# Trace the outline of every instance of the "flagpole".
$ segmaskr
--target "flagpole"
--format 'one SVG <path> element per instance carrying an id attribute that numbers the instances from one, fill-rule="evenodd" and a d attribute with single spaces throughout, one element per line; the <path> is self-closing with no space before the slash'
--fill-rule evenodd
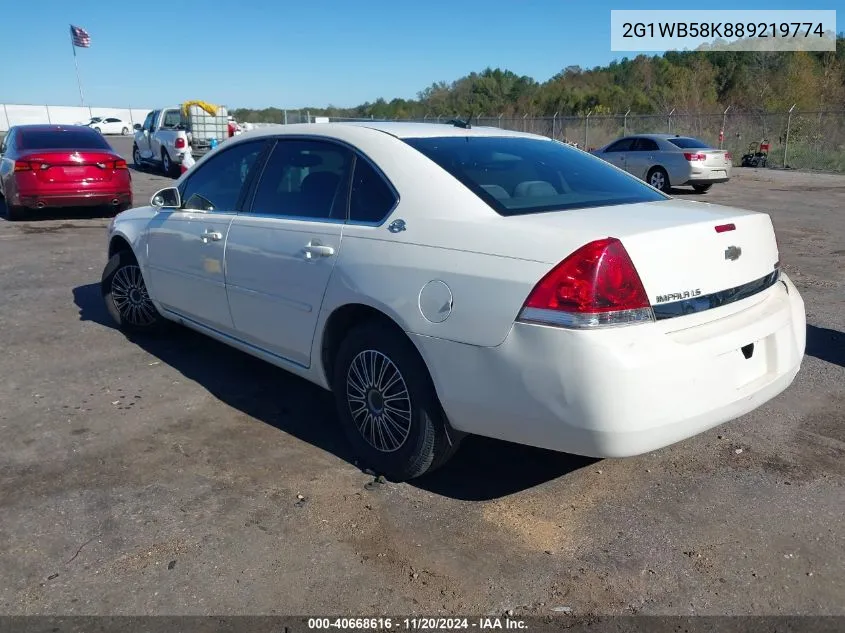
<path id="1" fill-rule="evenodd" d="M 73 42 L 73 35 L 71 32 L 71 42 L 74 60 L 79 91 L 80 95 L 81 104 L 84 108 L 84 100 L 83 91 L 81 83 L 76 52 L 76 47 Z"/>

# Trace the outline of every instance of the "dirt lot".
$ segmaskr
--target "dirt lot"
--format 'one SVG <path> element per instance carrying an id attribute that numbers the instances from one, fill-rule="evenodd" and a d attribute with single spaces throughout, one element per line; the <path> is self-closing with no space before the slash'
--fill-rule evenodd
<path id="1" fill-rule="evenodd" d="M 733 182 L 713 189 L 704 199 L 770 212 L 777 227 L 784 264 L 804 295 L 808 313 L 808 354 L 795 385 L 755 413 L 683 443 L 642 457 L 601 462 L 481 439 L 470 439 L 448 468 L 411 484 L 375 484 L 351 462 L 326 393 L 271 367 L 186 330 L 159 342 L 128 340 L 110 325 L 97 290 L 104 259 L 106 219 L 70 213 L 15 225 L 0 220 L 0 434 L 0 612 L 8 614 L 272 614 L 485 613 L 545 614 L 562 605 L 576 613 L 727 614 L 845 614 L 845 389 L 845 271 L 845 177 L 740 170 Z M 135 172 L 137 205 L 168 179 Z M 128 157 L 128 142 L 119 138 L 114 145 Z"/>

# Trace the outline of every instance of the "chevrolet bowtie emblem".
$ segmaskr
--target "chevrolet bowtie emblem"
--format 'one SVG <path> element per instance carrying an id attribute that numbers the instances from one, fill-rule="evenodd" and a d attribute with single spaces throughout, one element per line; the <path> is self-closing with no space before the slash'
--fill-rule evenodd
<path id="1" fill-rule="evenodd" d="M 724 252 L 724 256 L 726 260 L 735 261 L 741 256 L 742 252 L 741 248 L 732 245 L 727 248 Z"/>

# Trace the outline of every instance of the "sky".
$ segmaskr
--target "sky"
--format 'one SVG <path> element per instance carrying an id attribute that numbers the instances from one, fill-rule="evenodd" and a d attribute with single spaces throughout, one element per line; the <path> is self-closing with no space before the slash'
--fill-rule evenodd
<path id="1" fill-rule="evenodd" d="M 613 53 L 610 49 L 610 9 L 679 9 L 678 1 L 600 0 L 457 0 L 332 0 L 291 2 L 283 0 L 173 0 L 163 1 L 41 0 L 37 3 L 4 2 L 2 14 L 4 61 L 0 71 L 0 103 L 74 105 L 80 104 L 68 24 L 84 27 L 91 36 L 91 48 L 76 51 L 86 106 L 150 108 L 197 99 L 238 107 L 349 107 L 380 98 L 415 98 L 418 92 L 437 81 L 452 81 L 471 72 L 497 66 L 544 82 L 570 64 L 590 68 L 637 53 Z M 710 0 L 707 9 L 761 8 L 760 2 Z M 806 9 L 839 9 L 845 15 L 845 0 L 818 0 Z M 766 0 L 765 9 L 801 9 L 797 1 Z"/>

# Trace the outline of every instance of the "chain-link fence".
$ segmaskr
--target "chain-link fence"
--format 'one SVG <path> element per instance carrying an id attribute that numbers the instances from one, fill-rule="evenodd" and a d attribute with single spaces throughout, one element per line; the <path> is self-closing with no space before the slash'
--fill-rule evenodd
<path id="1" fill-rule="evenodd" d="M 533 133 L 572 143 L 589 150 L 600 147 L 623 135 L 645 133 L 665 133 L 694 136 L 715 147 L 721 147 L 731 152 L 737 165 L 744 154 L 757 151 L 761 143 L 769 145 L 769 165 L 775 167 L 788 166 L 792 168 L 845 172 L 845 111 L 790 112 L 776 113 L 728 113 L 652 115 L 606 115 L 569 117 L 483 116 L 472 119 L 472 124 Z M 284 123 L 312 123 L 324 121 L 377 120 L 372 118 L 356 119 L 340 117 L 318 117 L 307 111 L 286 110 Z M 426 116 L 422 118 L 393 120 L 444 123 L 451 118 Z"/>

